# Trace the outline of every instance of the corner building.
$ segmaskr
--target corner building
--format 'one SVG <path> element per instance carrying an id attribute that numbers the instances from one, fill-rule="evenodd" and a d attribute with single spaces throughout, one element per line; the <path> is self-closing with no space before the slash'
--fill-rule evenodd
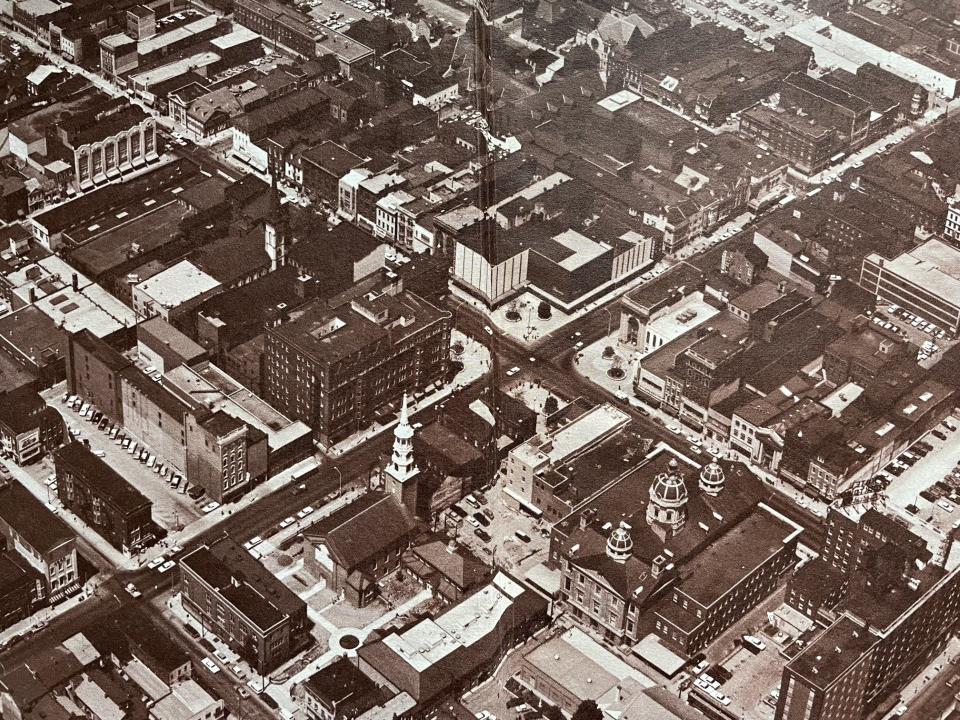
<path id="1" fill-rule="evenodd" d="M 405 392 L 419 393 L 432 384 L 443 382 L 449 353 L 451 316 L 411 293 L 403 292 L 395 296 L 370 294 L 338 308 L 328 309 L 319 304 L 310 305 L 291 322 L 267 329 L 265 358 L 265 395 L 269 403 L 289 417 L 300 420 L 314 428 L 315 439 L 324 444 L 334 443 L 367 426 L 384 407 L 399 400 Z"/>

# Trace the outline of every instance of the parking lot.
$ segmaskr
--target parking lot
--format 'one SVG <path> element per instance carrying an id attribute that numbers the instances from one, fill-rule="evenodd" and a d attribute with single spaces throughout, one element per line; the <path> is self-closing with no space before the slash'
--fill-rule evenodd
<path id="1" fill-rule="evenodd" d="M 205 504 L 202 498 L 199 504 L 187 494 L 189 487 L 187 479 L 181 479 L 176 490 L 170 486 L 175 472 L 168 470 L 165 478 L 155 469 L 163 463 L 155 457 L 153 467 L 139 461 L 139 453 L 146 449 L 137 444 L 136 456 L 129 451 L 136 439 L 126 435 L 121 428 L 112 439 L 109 430 L 112 424 L 108 422 L 104 430 L 100 430 L 90 419 L 81 417 L 80 412 L 64 402 L 62 385 L 56 390 L 48 391 L 43 394 L 48 404 L 60 412 L 73 436 L 78 441 L 88 443 L 91 450 L 135 487 L 153 503 L 152 514 L 155 523 L 168 530 L 179 530 L 203 514 L 201 507 Z M 116 442 L 122 434 L 131 440 L 125 449 L 122 441 Z"/>
<path id="2" fill-rule="evenodd" d="M 940 354 L 953 347 L 957 341 L 946 334 L 944 330 L 931 323 L 925 321 L 902 308 L 893 305 L 867 312 L 875 329 L 885 331 L 920 348 L 916 358 L 920 362 L 932 358 L 937 358 Z"/>
<path id="3" fill-rule="evenodd" d="M 952 472 L 960 459 L 960 447 L 957 436 L 960 424 L 954 417 L 947 420 L 958 430 L 952 430 L 942 424 L 934 430 L 944 435 L 944 440 L 930 432 L 922 440 L 933 446 L 933 450 L 906 470 L 898 477 L 893 478 L 886 490 L 888 504 L 904 510 L 929 525 L 942 531 L 948 531 L 960 518 L 956 503 L 960 496 L 954 487 L 949 493 L 942 485 L 925 498 L 927 491 L 934 487 Z"/>
<path id="4" fill-rule="evenodd" d="M 373 3 L 368 0 L 312 0 L 308 4 L 312 5 L 308 15 L 325 26 L 336 31 L 342 32 L 348 29 L 350 25 L 362 19 L 369 20 L 377 16 L 389 17 L 389 11 L 379 8 Z"/>
<path id="5" fill-rule="evenodd" d="M 784 32 L 789 28 L 810 16 L 799 8 L 799 1 L 783 0 L 776 2 L 769 0 L 685 0 L 684 9 L 695 21 L 704 22 L 709 20 L 730 28 L 744 30 L 748 39 L 760 41 Z"/>
<path id="6" fill-rule="evenodd" d="M 455 513 L 462 518 L 457 528 L 457 539 L 484 561 L 494 557 L 499 565 L 521 575 L 533 566 L 546 559 L 549 546 L 549 527 L 545 522 L 508 508 L 502 500 L 501 487 L 499 482 L 485 493 L 475 492 L 470 495 L 477 498 L 477 504 L 473 505 L 466 499 L 459 501 Z M 486 524 L 477 518 L 478 514 L 484 517 Z"/>

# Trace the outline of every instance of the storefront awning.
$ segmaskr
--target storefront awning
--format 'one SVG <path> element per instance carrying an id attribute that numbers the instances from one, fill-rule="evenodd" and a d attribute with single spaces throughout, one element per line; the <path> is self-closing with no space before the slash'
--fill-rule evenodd
<path id="1" fill-rule="evenodd" d="M 673 677 L 688 661 L 662 644 L 658 636 L 652 633 L 646 636 L 634 646 L 633 653 L 652 666 L 667 677 Z"/>
<path id="2" fill-rule="evenodd" d="M 508 486 L 504 486 L 503 491 L 520 505 L 521 509 L 534 517 L 538 518 L 542 516 L 542 511 L 536 506 L 522 498 L 518 493 Z"/>

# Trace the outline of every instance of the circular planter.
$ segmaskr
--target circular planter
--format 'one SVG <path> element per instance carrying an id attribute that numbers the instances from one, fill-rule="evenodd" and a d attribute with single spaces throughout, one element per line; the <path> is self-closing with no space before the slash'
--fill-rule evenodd
<path id="1" fill-rule="evenodd" d="M 360 640 L 356 635 L 350 634 L 345 634 L 339 639 L 339 643 L 342 648 L 348 650 L 353 650 L 360 646 Z"/>

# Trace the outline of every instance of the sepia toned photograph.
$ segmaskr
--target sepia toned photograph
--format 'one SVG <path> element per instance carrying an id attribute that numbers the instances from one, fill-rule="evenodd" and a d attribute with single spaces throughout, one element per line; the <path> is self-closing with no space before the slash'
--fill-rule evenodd
<path id="1" fill-rule="evenodd" d="M 960 720 L 960 0 L 0 0 L 0 720 Z"/>

